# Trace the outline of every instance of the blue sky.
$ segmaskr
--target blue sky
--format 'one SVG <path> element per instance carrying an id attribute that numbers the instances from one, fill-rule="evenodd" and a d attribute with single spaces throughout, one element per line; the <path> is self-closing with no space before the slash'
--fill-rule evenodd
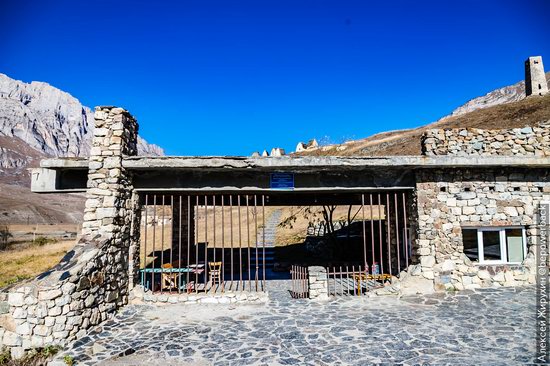
<path id="1" fill-rule="evenodd" d="M 244 155 L 278 146 L 293 150 L 297 142 L 328 136 L 332 142 L 364 137 L 381 131 L 413 127 L 436 120 L 469 99 L 523 79 L 523 61 L 530 55 L 543 55 L 550 70 L 550 1 L 297 1 L 120 1 L 19 1 L 3 0 L 0 5 L 0 72 L 27 82 L 34 80 L 45 81 L 72 94 L 87 106 L 114 105 L 125 107 L 138 118 L 141 133 L 148 141 L 161 145 L 169 155 Z"/>

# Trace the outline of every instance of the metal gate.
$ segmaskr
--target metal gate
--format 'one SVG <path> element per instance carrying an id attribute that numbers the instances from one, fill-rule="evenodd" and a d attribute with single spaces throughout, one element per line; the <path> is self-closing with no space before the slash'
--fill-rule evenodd
<path id="1" fill-rule="evenodd" d="M 143 207 L 141 225 L 140 271 L 142 285 L 153 291 L 172 293 L 222 292 L 227 291 L 265 291 L 266 279 L 265 246 L 265 195 L 247 194 L 144 194 L 142 198 Z"/>
<path id="2" fill-rule="evenodd" d="M 292 265 L 290 270 L 291 276 L 291 298 L 309 298 L 308 268 L 304 266 Z"/>

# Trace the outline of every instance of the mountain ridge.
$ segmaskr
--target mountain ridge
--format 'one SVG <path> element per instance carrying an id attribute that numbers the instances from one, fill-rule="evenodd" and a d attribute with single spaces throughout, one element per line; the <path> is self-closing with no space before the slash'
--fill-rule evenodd
<path id="1" fill-rule="evenodd" d="M 0 73 L 0 137 L 4 137 L 0 142 L 0 175 L 4 176 L 3 181 L 10 182 L 6 177 L 15 176 L 14 183 L 20 184 L 22 179 L 27 176 L 26 168 L 35 166 L 40 158 L 51 157 L 87 156 L 91 146 L 91 139 L 93 132 L 93 111 L 88 107 L 81 104 L 79 100 L 68 93 L 42 81 L 33 81 L 29 83 L 13 79 L 4 74 Z M 154 156 L 164 155 L 163 149 L 156 145 L 147 143 L 142 137 L 138 136 L 138 154 Z M 26 145 L 36 151 L 36 153 L 30 153 Z"/>

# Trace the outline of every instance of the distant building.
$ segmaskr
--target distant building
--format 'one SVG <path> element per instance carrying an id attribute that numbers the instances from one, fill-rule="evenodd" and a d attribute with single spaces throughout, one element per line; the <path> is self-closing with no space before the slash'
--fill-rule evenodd
<path id="1" fill-rule="evenodd" d="M 275 157 L 284 156 L 285 154 L 285 150 L 281 148 L 273 148 L 271 151 L 271 152 L 270 156 Z"/>
<path id="2" fill-rule="evenodd" d="M 316 139 L 312 139 L 307 143 L 299 142 L 296 147 L 296 152 L 300 152 L 305 151 L 310 149 L 314 149 L 318 147 L 319 146 L 317 141 Z"/>
<path id="3" fill-rule="evenodd" d="M 541 56 L 533 56 L 528 58 L 525 62 L 525 80 L 526 96 L 535 95 L 541 96 L 548 93 L 548 86 L 544 70 L 542 58 Z"/>

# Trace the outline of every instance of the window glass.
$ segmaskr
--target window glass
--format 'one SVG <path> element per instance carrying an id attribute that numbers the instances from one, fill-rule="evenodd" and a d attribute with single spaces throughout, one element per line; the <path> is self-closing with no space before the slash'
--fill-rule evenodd
<path id="1" fill-rule="evenodd" d="M 501 256 L 500 239 L 500 231 L 482 231 L 483 239 L 483 248 L 484 260 L 502 260 Z"/>
<path id="2" fill-rule="evenodd" d="M 462 231 L 463 239 L 464 253 L 470 260 L 479 261 L 479 255 L 477 235 L 477 229 L 463 229 Z"/>
<path id="3" fill-rule="evenodd" d="M 507 261 L 510 262 L 522 262 L 524 258 L 523 234 L 521 229 L 505 229 L 506 236 L 507 256 L 508 256 Z"/>

